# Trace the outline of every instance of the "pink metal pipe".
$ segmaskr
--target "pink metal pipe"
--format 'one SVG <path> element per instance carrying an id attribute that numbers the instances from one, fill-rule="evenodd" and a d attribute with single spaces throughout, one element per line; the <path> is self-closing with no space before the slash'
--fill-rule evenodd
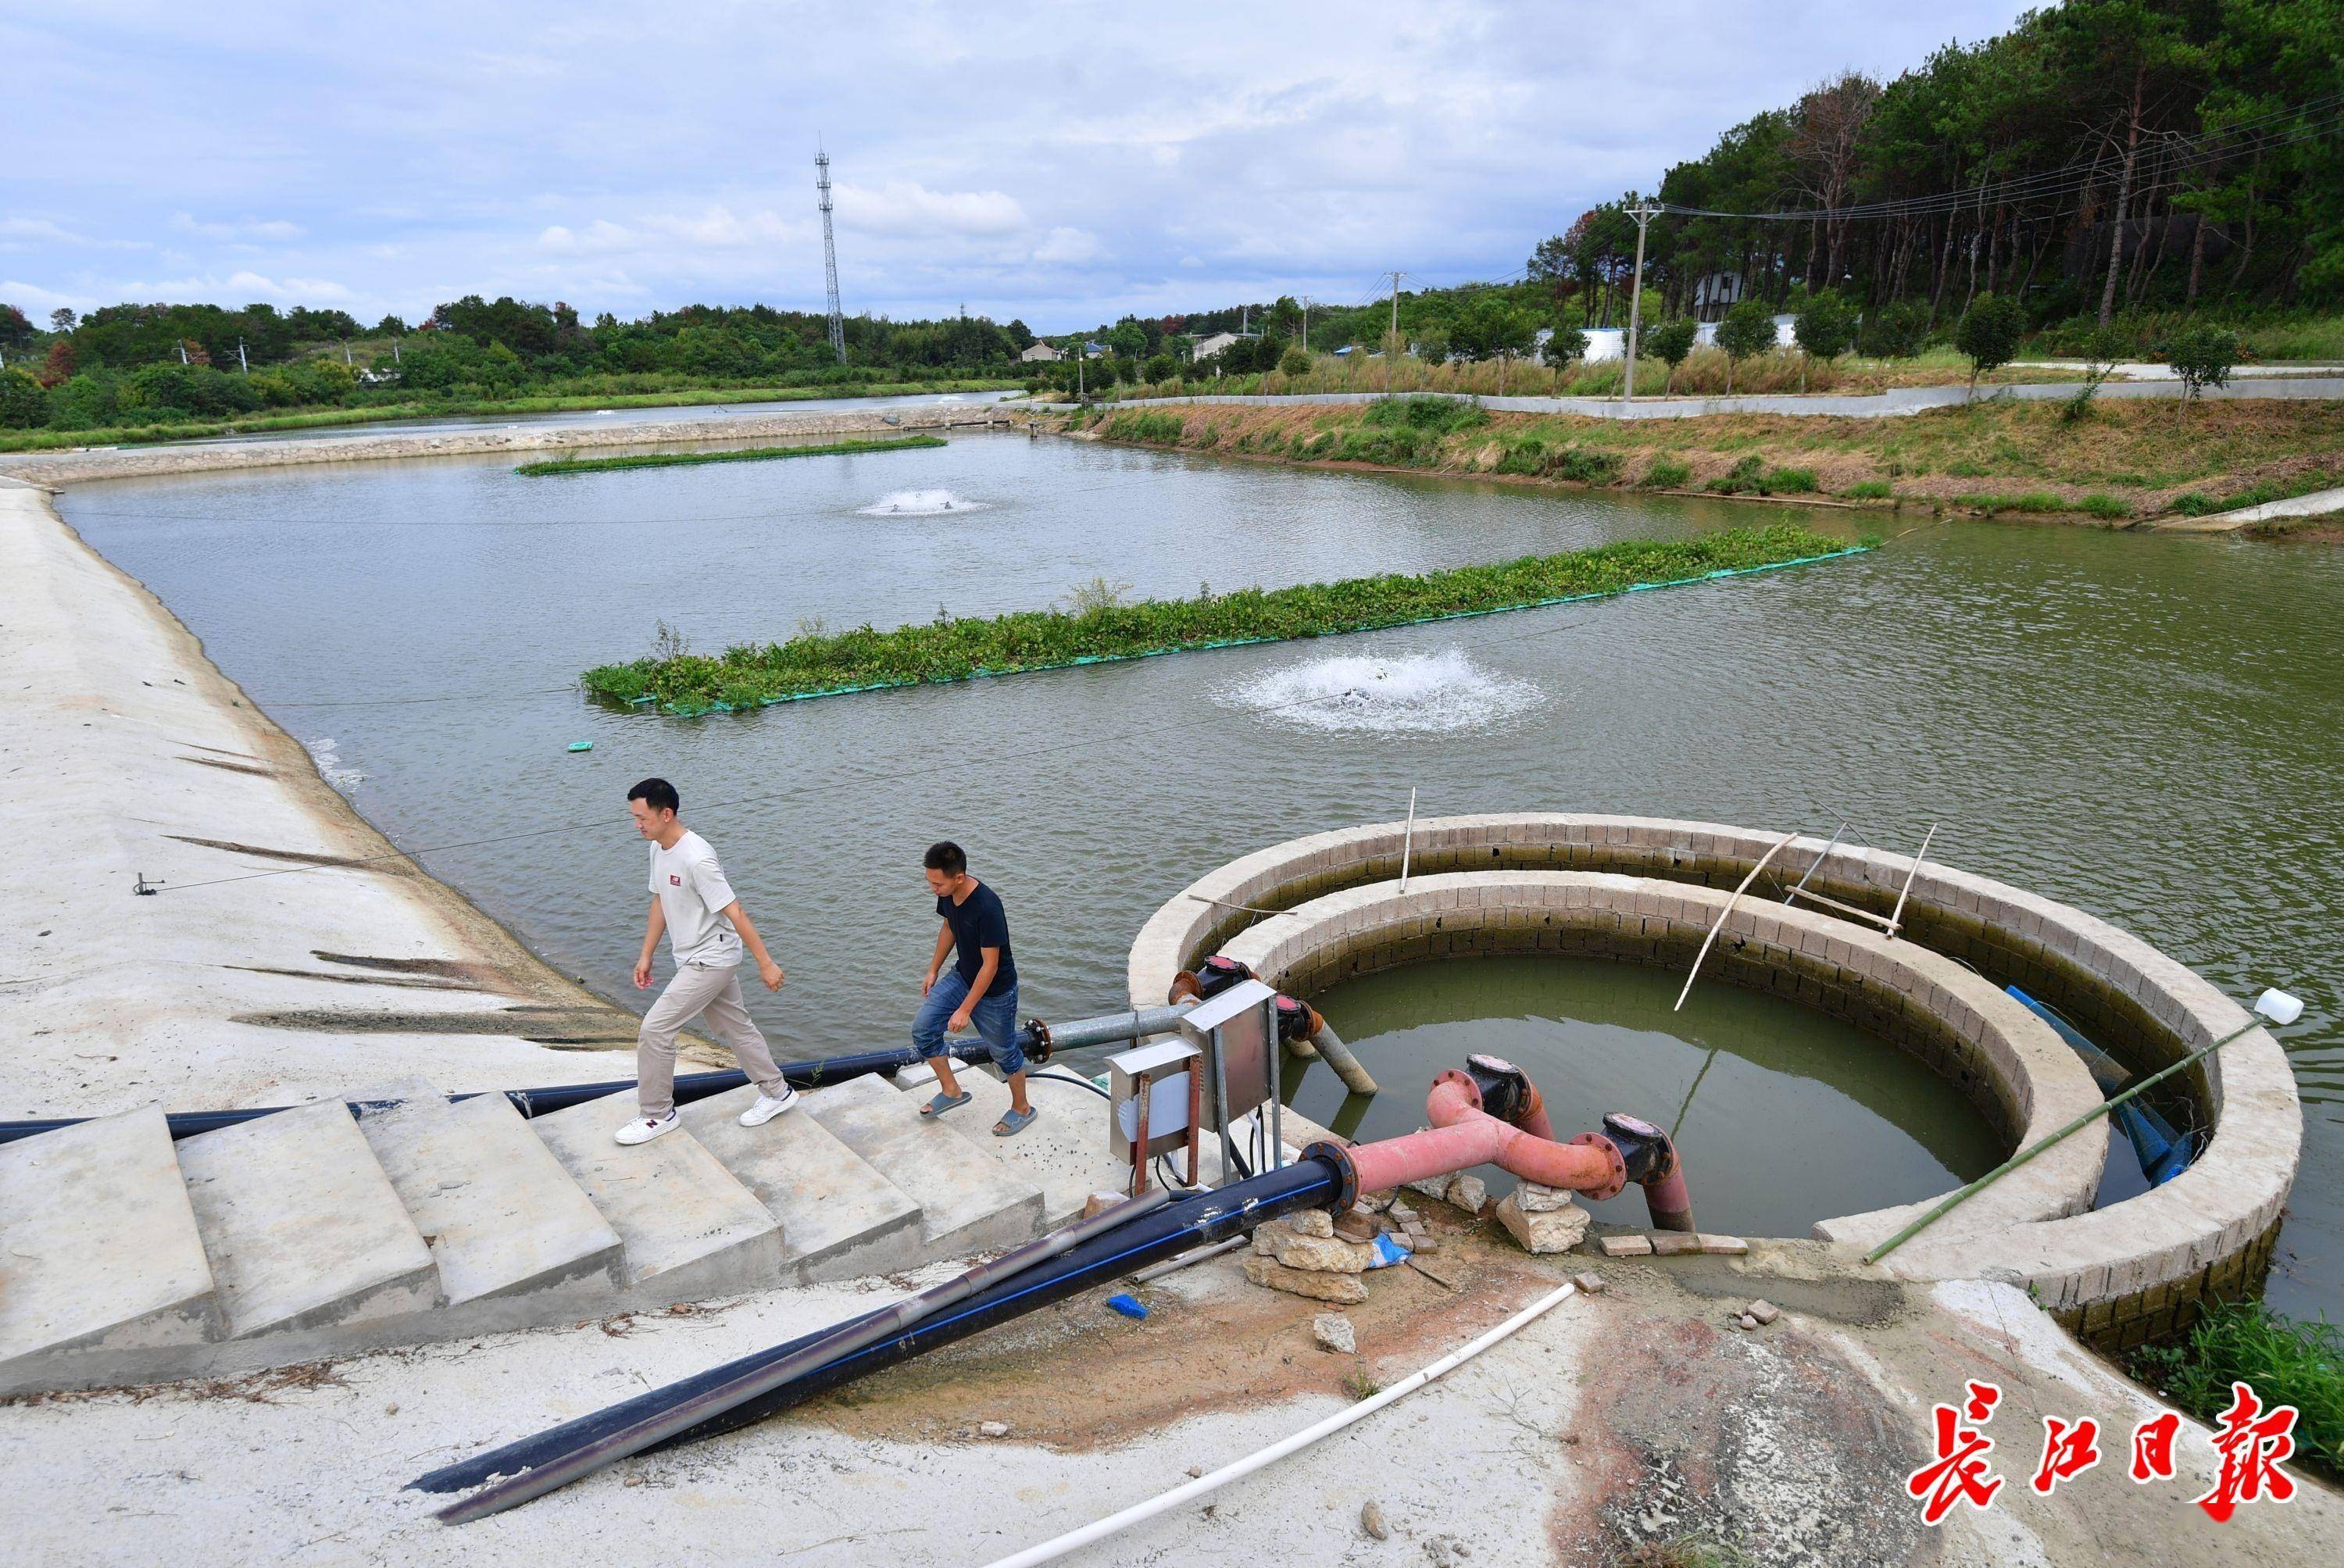
<path id="1" fill-rule="evenodd" d="M 1591 1134 L 1570 1144 L 1558 1143 L 1502 1122 L 1480 1109 L 1478 1091 L 1466 1075 L 1450 1070 L 1439 1076 L 1428 1098 L 1428 1114 L 1435 1125 L 1431 1129 L 1352 1148 L 1350 1153 L 1361 1191 L 1383 1191 L 1409 1181 L 1457 1172 L 1482 1163 L 1494 1164 L 1526 1181 L 1603 1198 L 1617 1194 L 1626 1184 L 1624 1161 L 1609 1139 Z"/>
<path id="2" fill-rule="evenodd" d="M 1526 1181 L 1605 1199 L 1622 1190 L 1628 1180 L 1626 1157 L 1612 1138 L 1597 1133 L 1581 1134 L 1565 1144 L 1533 1129 L 1549 1124 L 1533 1086 L 1516 1114 L 1524 1126 L 1510 1125 L 1481 1109 L 1480 1091 L 1470 1076 L 1452 1070 L 1439 1075 L 1426 1100 L 1432 1128 L 1348 1149 L 1359 1191 L 1383 1191 L 1409 1181 L 1450 1174 L 1482 1163 L 1494 1164 Z M 1665 1149 L 1665 1162 L 1642 1178 L 1654 1227 L 1688 1232 L 1693 1229 L 1692 1208 L 1680 1161 L 1656 1128 L 1645 1128 Z M 1618 1119 L 1632 1131 L 1643 1126 L 1625 1118 Z"/>

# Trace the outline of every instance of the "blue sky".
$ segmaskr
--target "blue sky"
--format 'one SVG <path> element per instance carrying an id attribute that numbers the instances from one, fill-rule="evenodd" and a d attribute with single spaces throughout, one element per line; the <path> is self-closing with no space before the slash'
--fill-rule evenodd
<path id="1" fill-rule="evenodd" d="M 1706 147 L 1718 132 L 1846 66 L 1890 76 L 1945 41 L 2002 31 L 2018 5 L 1655 0 L 1643 4 L 1302 4 L 609 5 L 175 5 L 0 0 L 8 176 L 0 187 L 0 298 L 36 316 L 132 299 L 263 300 L 417 316 L 461 293 L 508 294 L 629 316 L 696 300 L 820 309 L 823 284 L 811 162 L 818 137 L 832 152 L 845 308 L 901 318 L 968 309 L 1050 329 L 1289 293 L 1349 305 L 1396 267 L 1430 283 L 1502 275 L 1581 210 Z"/>

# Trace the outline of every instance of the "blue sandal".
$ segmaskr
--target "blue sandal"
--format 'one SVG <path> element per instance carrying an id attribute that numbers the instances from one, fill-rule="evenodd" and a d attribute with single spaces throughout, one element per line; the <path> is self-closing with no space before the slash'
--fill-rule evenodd
<path id="1" fill-rule="evenodd" d="M 973 1096 L 969 1091 L 963 1091 L 956 1098 L 939 1090 L 922 1108 L 919 1114 L 924 1118 L 937 1118 L 952 1109 L 969 1103 Z"/>
<path id="2" fill-rule="evenodd" d="M 1022 1113 L 1014 1109 L 1006 1112 L 992 1129 L 995 1136 L 1001 1138 L 1011 1137 L 1023 1130 L 1034 1121 L 1038 1113 L 1037 1108 L 1030 1108 Z"/>

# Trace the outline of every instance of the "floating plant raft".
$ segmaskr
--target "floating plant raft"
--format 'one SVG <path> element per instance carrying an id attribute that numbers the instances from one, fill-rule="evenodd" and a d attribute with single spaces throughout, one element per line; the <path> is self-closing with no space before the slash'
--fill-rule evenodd
<path id="1" fill-rule="evenodd" d="M 824 443 L 723 450 L 625 455 L 599 458 L 565 458 L 519 465 L 513 472 L 525 476 L 565 475 L 608 470 L 723 462 L 763 460 L 940 447 L 947 444 L 944 439 L 925 434 L 903 437 L 849 440 Z"/>
<path id="2" fill-rule="evenodd" d="M 686 716 L 923 683 L 936 683 L 1208 649 L 1360 632 L 1524 610 L 1808 564 L 1863 553 L 1877 541 L 1853 544 L 1794 525 L 1732 528 L 1685 540 L 1621 541 L 1589 550 L 1412 575 L 1399 574 L 1094 608 L 1081 612 L 1038 611 L 877 630 L 867 625 L 836 634 L 807 633 L 776 644 L 734 646 L 719 657 L 690 653 L 598 666 L 581 676 L 591 695 Z"/>

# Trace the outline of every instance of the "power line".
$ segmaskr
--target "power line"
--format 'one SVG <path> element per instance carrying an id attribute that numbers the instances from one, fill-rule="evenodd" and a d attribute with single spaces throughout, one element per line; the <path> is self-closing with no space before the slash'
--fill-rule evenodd
<path id="1" fill-rule="evenodd" d="M 2107 178 L 2105 156 L 2040 172 L 1950 191 L 1838 207 L 1763 212 L 1735 212 L 1663 202 L 1662 207 L 1672 215 L 1750 221 L 1804 222 L 1937 215 L 1985 205 L 2052 199 L 2078 192 Z M 2344 114 L 2330 113 L 2344 105 L 2344 92 L 2278 110 L 2168 145 L 2186 148 L 2179 156 L 2162 149 L 2152 155 L 2159 169 L 2179 172 L 2228 159 L 2249 151 L 2283 147 L 2324 136 L 2344 125 Z M 2275 121 L 2298 119 L 2284 137 L 2257 141 L 2252 137 L 2238 146 L 2223 146 Z"/>

